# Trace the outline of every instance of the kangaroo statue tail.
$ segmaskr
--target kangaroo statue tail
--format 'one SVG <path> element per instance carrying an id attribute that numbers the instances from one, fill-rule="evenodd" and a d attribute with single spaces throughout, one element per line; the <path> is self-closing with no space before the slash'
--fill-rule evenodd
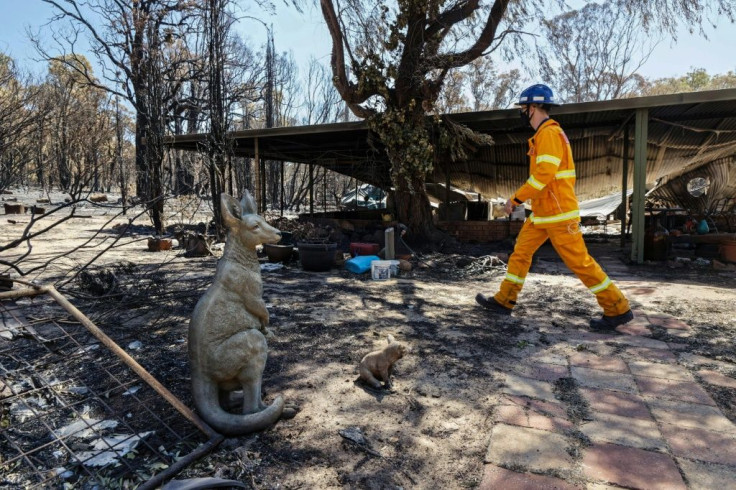
<path id="1" fill-rule="evenodd" d="M 262 430 L 274 424 L 280 417 L 284 408 L 284 400 L 280 395 L 273 401 L 271 405 L 259 412 L 248 414 L 230 414 L 219 405 L 218 388 L 215 383 L 205 379 L 201 373 L 193 373 L 192 381 L 193 395 L 195 405 L 201 417 L 216 431 L 224 435 L 235 436 L 243 435 Z"/>

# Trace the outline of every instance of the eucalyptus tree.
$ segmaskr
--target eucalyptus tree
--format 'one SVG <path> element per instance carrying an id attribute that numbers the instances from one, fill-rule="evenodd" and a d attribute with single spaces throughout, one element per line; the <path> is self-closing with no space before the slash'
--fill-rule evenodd
<path id="1" fill-rule="evenodd" d="M 46 105 L 45 115 L 49 128 L 44 140 L 38 142 L 46 147 L 52 163 L 47 172 L 50 176 L 56 178 L 62 190 L 77 198 L 86 190 L 99 190 L 106 173 L 104 168 L 108 162 L 106 156 L 107 142 L 113 140 L 112 114 L 109 110 L 104 90 L 86 84 L 86 77 L 81 76 L 80 72 L 85 72 L 94 79 L 92 67 L 86 59 L 80 56 L 72 56 L 71 59 L 58 59 L 50 61 L 47 78 L 43 86 L 43 93 Z"/>
<path id="2" fill-rule="evenodd" d="M 43 116 L 42 112 L 38 109 L 42 100 L 38 95 L 38 88 L 32 83 L 31 79 L 20 71 L 11 57 L 0 52 L 0 193 L 11 186 L 23 183 L 29 174 L 28 170 L 33 158 L 37 155 L 36 145 L 31 135 L 35 131 Z"/>
<path id="3" fill-rule="evenodd" d="M 669 77 L 652 80 L 645 83 L 641 89 L 641 95 L 659 95 L 675 93 L 736 88 L 736 72 L 732 71 L 723 74 L 709 75 L 705 69 L 699 68 L 694 68 L 684 75 L 677 77 Z"/>
<path id="4" fill-rule="evenodd" d="M 624 10 L 610 4 L 590 3 L 579 10 L 566 13 L 542 22 L 543 42 L 537 46 L 539 74 L 544 76 L 548 82 L 557 87 L 556 94 L 559 100 L 569 103 L 616 99 L 632 95 L 642 86 L 643 78 L 637 72 L 648 59 L 658 42 L 658 35 L 643 31 L 637 23 L 631 21 L 630 15 Z"/>
<path id="5" fill-rule="evenodd" d="M 79 71 L 89 85 L 99 87 L 123 98 L 136 110 L 136 194 L 146 202 L 156 233 L 163 233 L 165 229 L 163 209 L 165 189 L 162 170 L 164 152 L 162 143 L 166 127 L 166 107 L 185 81 L 177 78 L 181 65 L 193 61 L 181 55 L 179 40 L 186 36 L 189 30 L 191 16 L 197 3 L 195 0 L 138 0 L 131 2 L 112 0 L 42 0 L 54 8 L 51 33 L 57 49 L 65 56 L 51 53 L 36 35 L 35 43 L 38 50 L 47 59 L 70 60 L 78 53 L 78 37 L 84 34 L 102 70 L 100 78 L 96 80 L 87 70 Z M 68 63 L 69 67 L 77 70 L 84 66 L 77 63 Z"/>
<path id="6" fill-rule="evenodd" d="M 490 144 L 489 140 L 436 115 L 436 102 L 449 71 L 464 66 L 496 49 L 527 60 L 532 56 L 530 47 L 535 36 L 544 35 L 543 20 L 571 10 L 563 0 L 497 0 L 483 2 L 479 0 L 401 0 L 380 2 L 357 0 L 320 0 L 323 15 L 332 40 L 331 62 L 334 82 L 341 96 L 355 115 L 365 119 L 383 143 L 389 160 L 398 216 L 418 236 L 433 235 L 432 219 L 424 185 L 427 177 L 441 160 L 465 158 L 478 144 Z M 611 6 L 626 11 L 631 22 L 648 31 L 656 30 L 674 34 L 678 25 L 685 24 L 695 29 L 715 15 L 726 16 L 733 21 L 736 4 L 735 0 L 611 0 Z"/>

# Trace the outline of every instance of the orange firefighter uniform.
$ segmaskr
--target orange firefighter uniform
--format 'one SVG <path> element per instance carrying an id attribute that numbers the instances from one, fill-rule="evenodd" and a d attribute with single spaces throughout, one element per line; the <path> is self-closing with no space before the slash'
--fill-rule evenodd
<path id="1" fill-rule="evenodd" d="M 506 276 L 494 298 L 498 303 L 507 308 L 513 308 L 524 283 L 532 262 L 533 253 L 549 238 L 552 245 L 565 263 L 596 297 L 606 316 L 616 316 L 626 313 L 630 308 L 627 300 L 594 259 L 589 255 L 579 227 L 580 217 L 578 202 L 574 191 L 575 177 L 575 168 L 569 140 L 557 122 L 549 118 L 538 127 L 535 134 L 529 141 L 530 176 L 511 198 L 517 205 L 531 199 L 532 213 L 524 223 L 509 261 Z"/>

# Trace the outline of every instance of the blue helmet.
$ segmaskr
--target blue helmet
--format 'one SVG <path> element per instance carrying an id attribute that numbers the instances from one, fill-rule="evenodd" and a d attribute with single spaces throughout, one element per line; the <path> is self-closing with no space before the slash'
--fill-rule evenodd
<path id="1" fill-rule="evenodd" d="M 561 105 L 555 100 L 552 90 L 547 85 L 541 84 L 535 84 L 522 91 L 520 96 L 519 101 L 516 105 L 525 105 L 535 103 L 540 104 L 544 104 L 552 106 L 557 106 Z"/>

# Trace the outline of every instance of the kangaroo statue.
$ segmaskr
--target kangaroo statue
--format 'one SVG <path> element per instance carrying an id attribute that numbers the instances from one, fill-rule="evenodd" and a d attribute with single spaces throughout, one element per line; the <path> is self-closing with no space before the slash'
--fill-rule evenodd
<path id="1" fill-rule="evenodd" d="M 287 415 L 283 398 L 279 395 L 270 406 L 263 403 L 261 393 L 262 375 L 268 355 L 267 338 L 273 335 L 268 329 L 269 315 L 262 297 L 263 288 L 256 246 L 263 243 L 276 243 L 280 238 L 280 231 L 266 223 L 258 214 L 255 202 L 247 190 L 241 202 L 224 193 L 220 197 L 223 221 L 228 233 L 223 255 L 219 261 L 213 282 L 195 306 L 189 326 L 188 342 L 194 403 L 201 417 L 217 431 L 225 435 L 241 435 L 265 429 Z M 233 414 L 223 408 L 232 392 L 241 389 L 243 393 L 242 414 Z"/>

